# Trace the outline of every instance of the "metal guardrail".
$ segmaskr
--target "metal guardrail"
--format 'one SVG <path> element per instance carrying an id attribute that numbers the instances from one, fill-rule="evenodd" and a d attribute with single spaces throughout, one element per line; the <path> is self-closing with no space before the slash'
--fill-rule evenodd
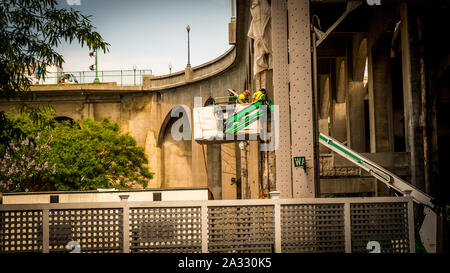
<path id="1" fill-rule="evenodd" d="M 286 252 L 368 252 L 369 243 L 378 245 L 379 252 L 390 253 L 414 252 L 414 231 L 412 197 L 378 197 L 374 198 L 334 198 L 288 199 L 178 201 L 148 202 L 131 202 L 125 201 L 99 203 L 8 205 L 0 205 L 0 252 L 67 252 L 66 247 L 69 243 L 78 245 L 82 253 L 97 252 L 195 252 L 199 253 Z"/>
<path id="2" fill-rule="evenodd" d="M 38 80 L 36 79 L 32 79 L 34 85 L 56 84 L 60 85 L 75 84 L 84 84 L 93 83 L 96 77 L 96 71 L 65 71 L 63 72 L 47 72 L 45 79 Z M 137 86 L 142 85 L 142 79 L 143 75 L 152 75 L 152 69 L 147 69 L 145 70 L 104 70 L 98 71 L 98 78 L 100 83 L 105 82 L 116 82 L 120 86 Z"/>

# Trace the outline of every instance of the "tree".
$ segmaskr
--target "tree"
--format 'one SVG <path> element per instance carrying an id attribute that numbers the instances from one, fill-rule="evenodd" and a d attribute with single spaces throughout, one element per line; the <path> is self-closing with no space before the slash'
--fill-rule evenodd
<path id="1" fill-rule="evenodd" d="M 54 120 L 54 110 L 50 106 L 43 109 L 22 111 L 20 115 L 7 114 L 7 118 L 12 127 L 22 131 L 26 136 L 18 138 L 2 146 L 5 155 L 0 162 L 0 191 L 7 191 L 76 190 L 86 190 L 100 188 L 127 188 L 146 187 L 148 182 L 153 176 L 145 166 L 148 162 L 142 147 L 137 146 L 136 142 L 132 136 L 120 132 L 119 125 L 104 118 L 100 123 L 88 118 L 71 122 L 66 121 L 59 123 Z M 36 119 L 44 122 L 36 122 L 35 114 L 40 116 Z"/>
<path id="2" fill-rule="evenodd" d="M 56 47 L 64 40 L 70 42 L 77 40 L 82 46 L 86 45 L 90 49 L 100 49 L 106 52 L 109 46 L 95 30 L 88 16 L 82 14 L 78 11 L 57 7 L 57 0 L 0 0 L 0 98 L 6 98 L 29 89 L 30 82 L 27 76 L 33 73 L 37 67 L 45 74 L 47 65 L 54 65 L 61 66 L 64 61 L 63 56 L 56 51 Z"/>
<path id="3" fill-rule="evenodd" d="M 14 96 L 29 95 L 30 82 L 28 76 L 33 74 L 35 68 L 40 70 L 40 75 L 44 78 L 47 66 L 52 65 L 62 66 L 64 61 L 63 56 L 56 51 L 56 47 L 63 41 L 70 42 L 76 41 L 82 45 L 94 50 L 100 49 L 107 53 L 109 44 L 104 41 L 100 34 L 96 32 L 88 16 L 82 14 L 78 11 L 57 7 L 57 0 L 0 0 L 0 99 L 8 99 Z M 11 139 L 25 136 L 22 132 L 8 124 L 4 113 L 0 111 L 0 137 L 1 143 L 9 143 Z M 39 119 L 39 114 L 34 116 Z M 0 152 L 0 158 L 4 155 Z"/>

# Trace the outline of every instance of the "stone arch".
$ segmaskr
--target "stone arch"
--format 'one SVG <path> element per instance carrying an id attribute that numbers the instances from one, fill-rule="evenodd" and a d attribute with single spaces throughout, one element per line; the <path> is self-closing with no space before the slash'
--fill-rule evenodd
<path id="1" fill-rule="evenodd" d="M 57 116 L 53 119 L 56 120 L 57 122 L 70 121 L 68 122 L 73 122 L 74 120 L 73 118 L 65 116 Z"/>
<path id="2" fill-rule="evenodd" d="M 68 123 L 72 126 L 74 126 L 74 124 L 76 124 L 74 119 L 70 117 L 66 116 L 57 116 L 53 119 L 56 121 L 60 123 L 65 122 L 70 122 Z M 77 127 L 79 128 L 79 124 Z"/>
<path id="3" fill-rule="evenodd" d="M 157 146 L 161 149 L 160 158 L 161 166 L 160 170 L 161 176 L 161 188 L 169 188 L 192 187 L 193 183 L 192 174 L 192 139 L 177 139 L 178 136 L 172 136 L 172 129 L 174 125 L 178 127 L 183 118 L 187 118 L 187 121 L 183 123 L 182 130 L 189 133 L 191 136 L 191 126 L 190 111 L 188 107 L 184 105 L 177 105 L 167 113 L 159 131 L 157 142 Z M 184 128 L 184 126 L 188 126 L 190 128 Z M 177 115 L 181 113 L 183 115 Z"/>

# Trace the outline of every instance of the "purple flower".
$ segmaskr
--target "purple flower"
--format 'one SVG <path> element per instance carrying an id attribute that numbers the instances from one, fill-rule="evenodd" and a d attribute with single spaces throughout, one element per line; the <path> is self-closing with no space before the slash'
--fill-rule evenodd
<path id="1" fill-rule="evenodd" d="M 29 145 L 29 141 L 28 137 L 23 141 L 20 143 L 23 145 Z"/>
<path id="2" fill-rule="evenodd" d="M 45 162 L 43 166 L 44 169 L 48 168 L 48 162 Z"/>

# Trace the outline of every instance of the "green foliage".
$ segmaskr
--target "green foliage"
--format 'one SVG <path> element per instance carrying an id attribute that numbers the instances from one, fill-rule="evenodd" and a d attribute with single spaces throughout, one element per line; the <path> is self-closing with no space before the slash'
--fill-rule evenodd
<path id="1" fill-rule="evenodd" d="M 66 122 L 59 123 L 54 121 L 54 111 L 51 107 L 46 109 L 33 109 L 27 108 L 18 116 L 7 115 L 8 120 L 12 127 L 20 129 L 27 137 L 13 138 L 4 149 L 4 155 L 0 162 L 0 188 L 4 191 L 12 191 L 71 190 L 86 190 L 100 188 L 114 188 L 146 187 L 149 179 L 153 176 L 145 166 L 148 162 L 142 147 L 137 146 L 133 137 L 127 134 L 122 134 L 118 124 L 105 118 L 100 122 L 89 119 L 78 120 L 72 123 Z"/>
<path id="2" fill-rule="evenodd" d="M 106 52 L 109 46 L 91 24 L 89 17 L 82 14 L 78 11 L 57 7 L 57 0 L 0 0 L 0 98 L 8 98 L 15 94 L 28 90 L 30 85 L 29 75 L 33 74 L 35 68 L 41 68 L 45 75 L 47 65 L 56 65 L 61 66 L 64 61 L 63 57 L 55 49 L 63 40 L 70 42 L 77 40 L 82 46 L 86 45 L 89 49 L 100 49 Z"/>

